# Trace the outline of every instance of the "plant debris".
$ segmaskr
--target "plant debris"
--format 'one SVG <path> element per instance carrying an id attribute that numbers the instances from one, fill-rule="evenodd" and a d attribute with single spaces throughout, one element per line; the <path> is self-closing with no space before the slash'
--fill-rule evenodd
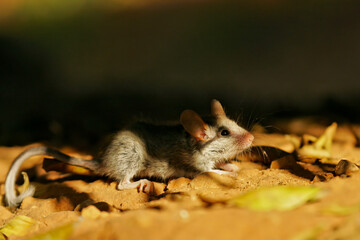
<path id="1" fill-rule="evenodd" d="M 318 158 L 330 158 L 331 156 L 331 150 L 333 138 L 335 134 L 337 127 L 337 123 L 332 123 L 319 138 L 306 134 L 303 136 L 302 143 L 302 147 L 300 144 L 300 147 L 296 150 L 299 155 L 303 157 Z M 293 146 L 298 147 L 299 144 L 295 141 Z"/>
<path id="2" fill-rule="evenodd" d="M 244 194 L 232 199 L 229 202 L 236 205 L 236 206 L 248 208 L 252 210 L 259 211 L 280 210 L 281 211 L 294 209 L 295 208 L 310 201 L 313 201 L 318 199 L 324 194 L 321 188 L 310 186 L 277 186 L 271 187 L 258 189 Z"/>
<path id="3" fill-rule="evenodd" d="M 7 223 L 7 224 L 0 229 L 0 233 L 7 238 L 14 235 L 17 236 L 23 236 L 27 234 L 32 226 L 36 224 L 35 220 L 29 217 L 22 215 L 18 215 L 14 217 Z M 1 235 L 0 238 L 1 240 Z"/>
<path id="4" fill-rule="evenodd" d="M 39 234 L 28 239 L 29 240 L 67 240 L 73 231 L 75 223 L 71 222 L 72 223 L 69 223 L 51 230 L 47 232 Z"/>
<path id="5" fill-rule="evenodd" d="M 356 148 L 354 137 L 345 125 L 341 125 L 337 128 L 335 136 L 330 136 L 325 127 L 316 123 L 306 127 L 300 132 L 287 131 L 290 135 L 261 133 L 259 145 L 252 147 L 251 151 L 241 155 L 236 161 L 232 161 L 239 169 L 236 177 L 211 173 L 204 173 L 192 178 L 177 178 L 161 181 L 154 179 L 156 194 L 151 196 L 133 189 L 118 191 L 116 182 L 110 179 L 92 176 L 92 173 L 77 169 L 53 159 L 49 160 L 52 167 L 58 165 L 49 172 L 44 171 L 40 165 L 40 157 L 34 162 L 29 161 L 23 168 L 29 174 L 36 189 L 34 197 L 26 197 L 16 212 L 11 212 L 6 208 L 0 205 L 0 224 L 6 232 L 15 216 L 27 216 L 36 223 L 27 228 L 24 237 L 0 233 L 0 239 L 13 239 L 33 237 L 33 239 L 138 239 L 143 238 L 161 240 L 172 238 L 177 239 L 186 239 L 195 235 L 203 239 L 254 239 L 265 240 L 272 236 L 281 239 L 352 239 L 358 238 L 358 224 L 360 217 L 360 194 L 358 190 L 360 183 L 360 173 L 357 169 L 360 163 L 360 149 Z M 22 147 L 0 147 L 0 171 L 4 170 L 0 176 L 1 180 L 0 188 L 1 198 L 4 193 L 4 182 L 7 170 L 16 155 L 29 146 Z M 306 146 L 313 146 L 315 150 L 315 142 L 321 143 L 322 149 L 328 151 L 330 158 L 323 155 L 302 156 L 296 151 Z M 71 155 L 76 154 L 82 158 L 90 158 L 65 147 L 61 150 Z M 17 191 L 22 192 L 29 184 L 27 175 L 23 175 L 24 183 Z M 360 126 L 353 124 L 354 130 L 359 131 Z M 50 163 L 45 158 L 44 165 Z M 302 137 L 294 134 L 302 133 Z"/>

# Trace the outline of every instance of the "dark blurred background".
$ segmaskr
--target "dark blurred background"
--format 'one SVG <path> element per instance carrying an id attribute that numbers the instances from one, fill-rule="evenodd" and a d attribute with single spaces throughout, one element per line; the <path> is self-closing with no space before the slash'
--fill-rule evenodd
<path id="1" fill-rule="evenodd" d="M 18 1 L 4 0 L 0 4 L 0 145 L 20 145 L 42 140 L 55 146 L 68 145 L 80 148 L 90 148 L 100 142 L 101 138 L 117 130 L 136 117 L 160 120 L 176 120 L 183 109 L 191 108 L 201 113 L 208 113 L 211 98 L 218 98 L 232 115 L 239 116 L 246 126 L 258 122 L 266 124 L 277 119 L 308 115 L 324 116 L 332 120 L 348 122 L 359 122 L 360 60 L 360 2 L 356 0 L 315 0 L 293 1 L 270 0 L 240 1 L 212 1 L 88 0 L 65 1 L 61 0 Z"/>

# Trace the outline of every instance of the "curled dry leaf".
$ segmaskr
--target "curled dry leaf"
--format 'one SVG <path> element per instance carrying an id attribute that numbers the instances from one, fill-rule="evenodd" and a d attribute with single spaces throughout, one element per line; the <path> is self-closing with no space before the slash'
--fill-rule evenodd
<path id="1" fill-rule="evenodd" d="M 237 206 L 244 207 L 257 211 L 282 210 L 289 210 L 293 209 L 310 201 L 318 200 L 323 195 L 323 191 L 321 188 L 310 186 L 274 186 L 276 187 L 259 188 L 261 189 L 254 190 L 234 198 L 228 202 Z"/>
<path id="2" fill-rule="evenodd" d="M 303 157 L 322 158 L 327 158 L 331 157 L 331 150 L 333 138 L 335 134 L 337 127 L 337 123 L 333 122 L 335 123 L 331 124 L 319 138 L 309 135 L 304 135 L 303 138 L 303 146 L 298 149 L 297 150 L 298 154 Z M 297 142 L 294 142 L 295 147 L 297 144 Z"/>

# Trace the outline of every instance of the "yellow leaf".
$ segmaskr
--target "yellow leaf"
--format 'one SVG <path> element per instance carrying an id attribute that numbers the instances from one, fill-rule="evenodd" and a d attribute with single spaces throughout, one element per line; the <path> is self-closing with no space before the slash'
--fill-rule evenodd
<path id="1" fill-rule="evenodd" d="M 334 122 L 326 129 L 323 135 L 319 137 L 319 138 L 314 144 L 316 149 L 325 149 L 329 151 L 331 150 L 333 137 L 334 137 L 337 127 L 337 123 Z"/>
<path id="2" fill-rule="evenodd" d="M 29 217 L 22 215 L 17 215 L 8 222 L 5 226 L 0 229 L 0 233 L 6 236 L 7 237 L 9 237 L 13 235 L 20 236 L 22 236 L 28 233 L 30 229 L 36 222 L 37 221 Z"/>
<path id="3" fill-rule="evenodd" d="M 305 144 L 298 151 L 299 154 L 306 157 L 325 158 L 329 158 L 331 155 L 331 150 L 333 138 L 335 134 L 337 127 L 337 123 L 335 122 L 328 127 L 322 135 L 318 138 L 308 135 L 304 135 L 303 140 Z"/>
<path id="4" fill-rule="evenodd" d="M 315 158 L 330 158 L 331 156 L 330 152 L 328 150 L 322 149 L 317 149 L 312 145 L 306 145 L 301 148 L 298 152 L 301 156 Z"/>
<path id="5" fill-rule="evenodd" d="M 290 210 L 295 208 L 307 202 L 315 200 L 321 197 L 323 192 L 320 188 L 311 186 L 276 186 L 274 187 L 262 188 L 248 192 L 233 199 L 229 201 L 237 206 L 249 208 L 249 209 L 258 211 L 281 210 Z"/>
<path id="6" fill-rule="evenodd" d="M 75 222 L 70 222 L 72 223 L 69 223 L 51 230 L 47 232 L 37 235 L 33 237 L 29 238 L 29 240 L 63 240 L 68 239 L 71 234 L 72 234 L 74 227 Z"/>

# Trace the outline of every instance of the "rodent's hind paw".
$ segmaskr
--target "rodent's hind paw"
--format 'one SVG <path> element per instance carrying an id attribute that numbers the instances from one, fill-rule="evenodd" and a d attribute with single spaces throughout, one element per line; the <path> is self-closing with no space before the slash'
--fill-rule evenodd
<path id="1" fill-rule="evenodd" d="M 117 187 L 118 190 L 133 189 L 137 188 L 136 189 L 140 192 L 140 191 L 148 194 L 153 194 L 154 192 L 154 183 L 146 179 L 141 179 L 135 182 L 126 181 L 124 182 L 120 182 Z"/>
<path id="2" fill-rule="evenodd" d="M 237 173 L 235 172 L 226 171 L 215 169 L 213 169 L 207 172 L 209 172 L 218 173 L 216 174 L 222 175 L 226 175 L 232 177 L 237 177 Z"/>
<path id="3" fill-rule="evenodd" d="M 141 191 L 148 194 L 153 194 L 154 192 L 154 183 L 146 179 L 142 179 L 137 182 L 141 182 L 140 183 L 137 187 L 138 191 Z"/>

